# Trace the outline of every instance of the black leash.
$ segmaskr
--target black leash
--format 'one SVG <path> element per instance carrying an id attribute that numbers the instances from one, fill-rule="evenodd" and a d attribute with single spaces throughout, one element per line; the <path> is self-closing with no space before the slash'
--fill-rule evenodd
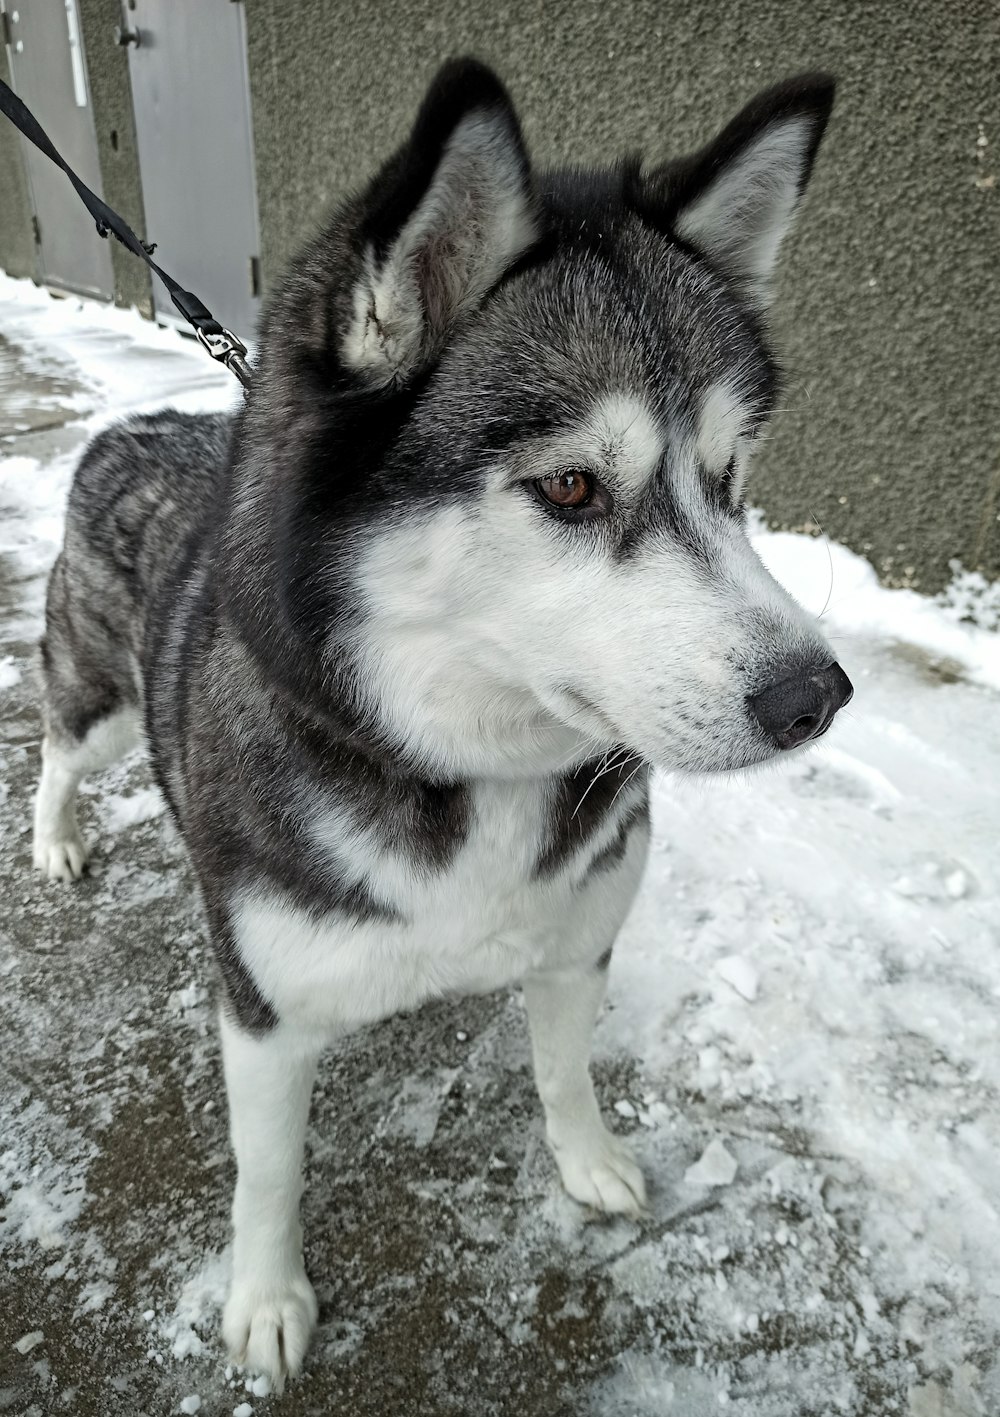
<path id="1" fill-rule="evenodd" d="M 123 219 L 90 190 L 64 160 L 25 104 L 4 82 L 0 79 L 0 111 L 8 117 L 26 138 L 64 171 L 95 221 L 99 235 L 106 238 L 110 232 L 124 246 L 142 259 L 164 284 L 174 304 L 184 318 L 194 329 L 198 339 L 212 357 L 222 362 L 235 374 L 246 390 L 251 386 L 252 371 L 246 359 L 247 347 L 234 335 L 220 325 L 196 295 L 184 289 L 151 259 L 156 244 L 141 241 Z"/>

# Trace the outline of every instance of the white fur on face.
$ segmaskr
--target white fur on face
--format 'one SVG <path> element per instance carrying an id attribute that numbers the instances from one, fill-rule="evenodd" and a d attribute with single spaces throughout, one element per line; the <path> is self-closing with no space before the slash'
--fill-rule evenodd
<path id="1" fill-rule="evenodd" d="M 760 300 L 766 299 L 768 283 L 773 272 L 781 244 L 791 224 L 799 196 L 813 130 L 808 116 L 800 114 L 772 122 L 746 147 L 735 155 L 705 190 L 676 219 L 677 234 L 714 256 L 725 269 L 731 270 Z"/>
<path id="2" fill-rule="evenodd" d="M 630 395 L 603 398 L 577 428 L 519 450 L 495 470 L 468 505 L 447 507 L 380 532 L 360 564 L 359 587 L 368 616 L 355 645 L 372 708 L 391 731 L 428 764 L 451 774 L 512 774 L 555 769 L 574 759 L 624 743 L 662 767 L 702 771 L 740 767 L 768 755 L 746 709 L 746 697 L 788 662 L 832 660 L 814 623 L 765 571 L 737 521 L 712 506 L 704 488 L 704 440 L 719 458 L 723 428 L 734 428 L 735 413 L 702 421 L 702 450 L 688 439 L 666 448 L 671 494 L 680 519 L 698 535 L 698 553 L 670 532 L 653 533 L 623 557 L 597 524 L 570 526 L 547 515 L 518 482 L 569 467 L 588 467 L 628 504 L 640 497 L 668 442 L 652 412 Z M 715 395 L 716 416 L 725 397 Z"/>
<path id="3" fill-rule="evenodd" d="M 532 243 L 537 231 L 517 153 L 508 127 L 500 115 L 477 111 L 460 122 L 447 145 L 431 185 L 381 265 L 377 265 L 372 251 L 367 252 L 363 274 L 353 294 L 354 319 L 342 342 L 344 362 L 378 386 L 415 373 L 436 351 L 450 328 L 479 301 L 516 257 Z"/>
<path id="4" fill-rule="evenodd" d="M 735 459 L 734 476 L 729 486 L 733 503 L 739 503 L 748 470 L 752 439 L 747 430 L 751 412 L 740 390 L 738 380 L 719 380 L 708 388 L 703 398 L 698 418 L 695 445 L 701 464 L 709 474 L 722 476 L 731 459 Z"/>
<path id="5" fill-rule="evenodd" d="M 724 380 L 711 385 L 704 395 L 699 413 L 696 437 L 697 453 L 704 467 L 711 473 L 721 473 L 736 450 L 738 441 L 747 419 L 747 408 L 735 381 Z"/>

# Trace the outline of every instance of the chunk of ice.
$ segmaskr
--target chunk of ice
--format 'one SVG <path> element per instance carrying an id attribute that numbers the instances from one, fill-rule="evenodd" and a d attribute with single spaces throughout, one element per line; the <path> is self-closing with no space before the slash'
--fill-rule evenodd
<path id="1" fill-rule="evenodd" d="M 699 1160 L 686 1170 L 684 1178 L 686 1184 L 706 1187 L 728 1185 L 735 1179 L 739 1165 L 720 1138 L 715 1138 L 706 1148 Z"/>
<path id="2" fill-rule="evenodd" d="M 715 966 L 717 974 L 742 997 L 750 1002 L 755 1001 L 758 993 L 759 982 L 757 973 L 752 964 L 742 956 L 730 955 L 717 961 Z"/>

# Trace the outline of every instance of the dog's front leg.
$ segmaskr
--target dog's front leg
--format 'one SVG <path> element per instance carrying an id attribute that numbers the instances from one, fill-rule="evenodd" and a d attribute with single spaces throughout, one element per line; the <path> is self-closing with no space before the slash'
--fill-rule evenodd
<path id="1" fill-rule="evenodd" d="M 280 1026 L 254 1037 L 221 1013 L 221 1031 L 232 1140 L 238 1168 L 233 1208 L 233 1276 L 223 1316 L 223 1336 L 233 1358 L 251 1370 L 268 1374 L 280 1392 L 286 1375 L 297 1375 L 317 1316 L 316 1298 L 304 1269 L 299 1205 L 302 1189 L 302 1160 L 306 1123 L 318 1055 Z"/>
<path id="2" fill-rule="evenodd" d="M 606 970 L 598 966 L 588 969 L 565 969 L 534 974 L 523 979 L 523 987 L 530 1024 L 536 1081 L 545 1112 L 548 1140 L 559 1168 L 564 1187 L 574 1199 L 606 1212 L 637 1216 L 646 1205 L 645 1183 L 625 1143 L 603 1125 L 588 1068 L 592 1031 L 605 992 Z"/>

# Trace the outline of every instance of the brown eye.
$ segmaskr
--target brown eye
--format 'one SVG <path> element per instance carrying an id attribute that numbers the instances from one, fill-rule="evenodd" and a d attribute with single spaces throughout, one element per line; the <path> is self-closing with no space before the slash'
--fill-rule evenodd
<path id="1" fill-rule="evenodd" d="M 577 470 L 570 470 L 549 475 L 537 480 L 536 487 L 545 500 L 557 507 L 571 510 L 584 507 L 591 501 L 594 493 L 593 480 L 584 472 Z"/>

